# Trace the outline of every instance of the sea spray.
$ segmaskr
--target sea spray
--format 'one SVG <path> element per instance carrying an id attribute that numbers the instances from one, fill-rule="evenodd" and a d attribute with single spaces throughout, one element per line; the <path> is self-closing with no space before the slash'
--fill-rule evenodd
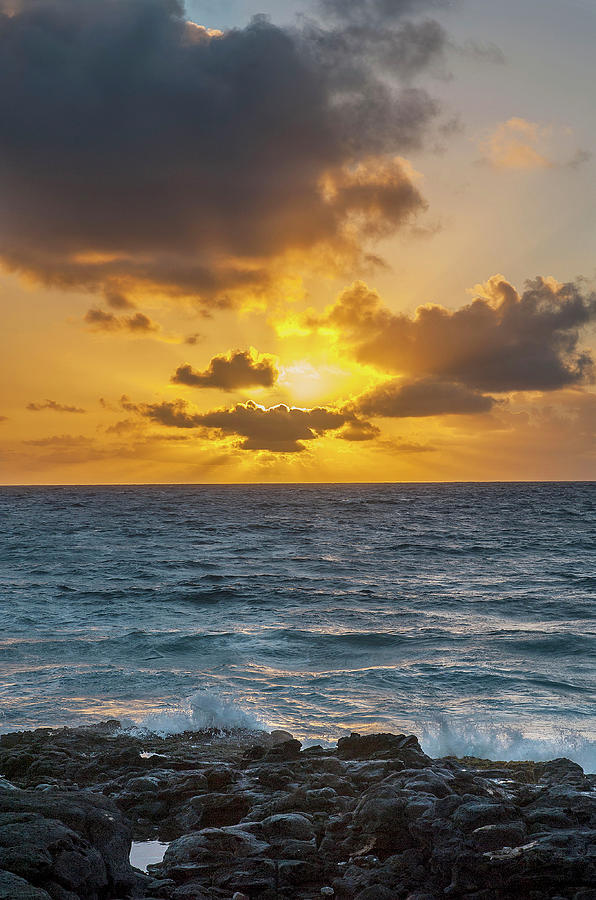
<path id="1" fill-rule="evenodd" d="M 562 730 L 557 733 L 537 735 L 509 725 L 468 721 L 448 721 L 444 719 L 435 722 L 421 724 L 418 733 L 423 748 L 431 757 L 454 756 L 462 758 L 467 756 L 493 760 L 524 760 L 545 761 L 562 757 L 570 759 L 582 766 L 587 773 L 596 773 L 596 741 L 578 731 Z"/>
<path id="2" fill-rule="evenodd" d="M 589 773 L 596 773 L 596 741 L 577 731 L 568 730 L 539 735 L 502 723 L 465 720 L 449 720 L 444 717 L 429 721 L 422 721 L 413 727 L 425 752 L 434 758 L 445 756 L 472 757 L 493 760 L 525 760 L 544 761 L 564 756 L 578 763 Z M 150 714 L 137 723 L 129 723 L 125 729 L 134 734 L 152 733 L 163 737 L 190 731 L 216 730 L 224 732 L 238 730 L 270 730 L 271 726 L 266 717 L 250 711 L 237 702 L 213 693 L 197 691 L 180 704 Z M 316 744 L 332 747 L 336 745 L 337 738 L 349 733 L 349 729 L 337 730 L 334 739 L 303 731 L 293 731 L 306 747 Z M 413 729 L 396 721 L 388 729 L 395 733 L 408 732 Z M 373 733 L 376 728 L 364 728 L 361 733 Z M 292 730 L 292 723 L 287 723 L 285 727 Z"/>
<path id="3" fill-rule="evenodd" d="M 197 691 L 179 706 L 174 706 L 150 714 L 129 729 L 136 733 L 151 732 L 161 736 L 166 736 L 190 731 L 215 730 L 219 731 L 242 730 L 263 730 L 267 726 L 255 716 L 236 703 L 213 693 Z"/>

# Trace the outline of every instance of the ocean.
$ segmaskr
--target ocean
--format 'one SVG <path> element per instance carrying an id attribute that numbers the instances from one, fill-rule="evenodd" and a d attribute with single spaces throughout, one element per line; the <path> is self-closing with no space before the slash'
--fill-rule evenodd
<path id="1" fill-rule="evenodd" d="M 466 753 L 497 758 L 542 759 L 565 754 L 593 772 L 596 768 L 596 483 L 501 484 L 401 484 L 222 486 L 19 487 L 0 489 L 0 731 L 121 719 L 123 728 L 148 729 L 164 734 L 207 727 L 261 726 L 287 729 L 304 741 L 328 743 L 349 732 L 414 731 L 429 754 Z"/>

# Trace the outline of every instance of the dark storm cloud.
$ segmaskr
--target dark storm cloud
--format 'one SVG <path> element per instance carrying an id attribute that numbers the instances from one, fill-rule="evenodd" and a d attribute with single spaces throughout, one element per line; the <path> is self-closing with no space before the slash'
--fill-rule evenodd
<path id="1" fill-rule="evenodd" d="M 120 420 L 105 428 L 106 434 L 114 434 L 118 435 L 125 434 L 136 431 L 138 427 L 137 421 L 130 419 L 123 419 L 125 420 Z"/>
<path id="2" fill-rule="evenodd" d="M 50 399 L 47 399 L 42 402 L 31 402 L 27 404 L 26 409 L 35 412 L 47 410 L 56 412 L 75 413 L 86 413 L 85 409 L 69 405 L 62 404 Z"/>
<path id="3" fill-rule="evenodd" d="M 411 381 L 396 379 L 380 385 L 358 398 L 353 405 L 356 411 L 364 415 L 395 418 L 441 416 L 446 415 L 470 415 L 490 412 L 495 403 L 494 398 L 481 394 L 463 385 L 430 378 Z"/>
<path id="4" fill-rule="evenodd" d="M 108 331 L 119 330 L 121 326 L 117 317 L 112 313 L 106 312 L 100 309 L 92 308 L 87 311 L 84 320 L 87 324 L 98 330 L 103 330 Z"/>
<path id="5" fill-rule="evenodd" d="M 102 331 L 121 331 L 123 330 L 139 334 L 156 332 L 160 330 L 160 326 L 143 313 L 139 312 L 129 316 L 123 316 L 119 317 L 109 312 L 96 308 L 92 308 L 85 314 L 84 321 L 94 329 Z"/>
<path id="6" fill-rule="evenodd" d="M 360 442 L 374 440 L 380 435 L 380 429 L 371 423 L 355 418 L 348 422 L 338 435 L 340 439 L 352 442 Z"/>
<path id="7" fill-rule="evenodd" d="M 449 40 L 443 27 L 433 19 L 403 21 L 404 17 L 446 9 L 455 5 L 451 0 L 319 0 L 318 8 L 324 19 L 335 24 L 335 29 L 328 27 L 322 41 L 332 51 L 334 46 L 344 49 L 348 47 L 353 54 L 376 60 L 386 70 L 397 72 L 407 78 L 438 62 L 442 62 L 447 50 L 477 60 L 494 64 L 504 64 L 505 58 L 502 50 L 492 42 L 481 42 L 470 39 L 459 45 Z"/>
<path id="8" fill-rule="evenodd" d="M 328 323 L 338 329 L 358 359 L 386 370 L 417 377 L 429 376 L 464 385 L 472 390 L 497 392 L 520 391 L 548 391 L 582 383 L 592 377 L 594 364 L 591 354 L 579 347 L 581 329 L 596 320 L 596 297 L 571 283 L 561 285 L 540 277 L 528 282 L 521 294 L 501 276 L 495 276 L 483 287 L 482 294 L 471 303 L 453 311 L 437 305 L 420 307 L 414 316 L 394 313 L 383 304 L 378 294 L 359 281 L 347 289 L 322 319 L 313 319 L 310 324 Z"/>
<path id="9" fill-rule="evenodd" d="M 322 13 L 343 22 L 347 21 L 357 24 L 365 25 L 372 23 L 377 25 L 388 24 L 405 16 L 434 9 L 449 7 L 453 5 L 453 0 L 318 0 L 318 6 Z"/>
<path id="10" fill-rule="evenodd" d="M 324 408 L 305 409 L 291 408 L 282 404 L 268 409 L 249 402 L 245 404 L 238 404 L 230 409 L 217 410 L 200 416 L 201 423 L 206 427 L 216 429 L 225 435 L 237 435 L 245 438 L 239 446 L 245 450 L 267 450 L 273 452 L 291 453 L 300 452 L 305 449 L 303 441 L 312 441 L 329 431 L 334 431 L 342 427 L 346 421 L 346 417 L 341 411 Z"/>
<path id="11" fill-rule="evenodd" d="M 0 0 L 0 254 L 6 266 L 31 273 L 50 284 L 104 291 L 112 308 L 128 306 L 127 288 L 139 284 L 229 303 L 227 292 L 242 287 L 268 287 L 268 263 L 288 250 L 324 245 L 353 256 L 366 238 L 398 227 L 424 205 L 406 170 L 395 166 L 384 183 L 370 157 L 392 156 L 420 145 L 439 109 L 424 91 L 399 85 L 402 74 L 409 78 L 439 55 L 446 38 L 436 22 L 401 22 L 383 29 L 368 27 L 358 36 L 350 23 L 325 29 L 307 22 L 301 29 L 281 29 L 259 17 L 246 28 L 215 34 L 186 22 L 182 5 L 171 0 Z M 396 76 L 390 86 L 377 72 L 382 61 Z M 349 179 L 355 165 L 360 165 L 357 186 Z M 373 227 L 365 228 L 372 209 Z"/>
<path id="12" fill-rule="evenodd" d="M 200 414 L 189 411 L 187 403 L 183 400 L 165 401 L 159 403 L 145 404 L 133 404 L 124 396 L 120 404 L 128 411 L 137 412 L 141 415 L 159 424 L 171 427 L 188 429 L 197 428 L 202 424 Z"/>
<path id="13" fill-rule="evenodd" d="M 407 21 L 394 28 L 371 21 L 361 24 L 351 24 L 329 29 L 310 22 L 304 33 L 305 52 L 324 70 L 328 71 L 328 76 L 335 87 L 353 90 L 359 87 L 357 79 L 360 73 L 353 64 L 358 60 L 362 69 L 375 65 L 385 72 L 409 80 L 434 63 L 441 61 L 447 45 L 447 36 L 443 27 L 433 19 L 420 22 Z M 353 99 L 360 103 L 364 100 L 377 104 L 390 102 L 390 94 L 381 90 L 381 81 L 368 84 L 365 93 L 359 101 L 356 94 Z M 398 128 L 408 128 L 417 121 L 414 115 L 411 124 L 403 114 L 400 121 L 385 123 L 381 120 L 376 123 L 380 135 L 388 136 L 391 132 L 383 129 L 392 128 L 395 135 Z M 418 96 L 419 102 L 424 98 L 421 92 Z M 415 132 L 410 136 L 416 141 Z"/>
<path id="14" fill-rule="evenodd" d="M 256 361 L 249 351 L 235 351 L 226 356 L 222 355 L 214 357 L 205 371 L 201 372 L 196 371 L 188 364 L 180 365 L 171 379 L 173 383 L 202 388 L 218 388 L 225 391 L 229 391 L 256 386 L 271 387 L 276 381 L 279 373 L 273 361 L 269 356 Z"/>
<path id="15" fill-rule="evenodd" d="M 121 406 L 125 409 L 164 426 L 185 429 L 200 429 L 201 436 L 207 437 L 214 432 L 222 436 L 232 436 L 240 439 L 239 447 L 243 450 L 262 450 L 277 453 L 296 453 L 306 450 L 303 442 L 314 441 L 329 432 L 336 432 L 345 427 L 340 436 L 347 440 L 364 440 L 374 438 L 379 431 L 375 427 L 359 420 L 354 411 L 323 407 L 307 409 L 289 407 L 283 404 L 267 408 L 250 401 L 233 406 L 202 413 L 193 411 L 185 401 L 180 400 L 135 404 L 125 396 L 121 400 Z"/>
<path id="16" fill-rule="evenodd" d="M 107 288 L 104 295 L 107 305 L 114 309 L 127 309 L 134 308 L 135 304 L 121 292 L 115 289 Z"/>

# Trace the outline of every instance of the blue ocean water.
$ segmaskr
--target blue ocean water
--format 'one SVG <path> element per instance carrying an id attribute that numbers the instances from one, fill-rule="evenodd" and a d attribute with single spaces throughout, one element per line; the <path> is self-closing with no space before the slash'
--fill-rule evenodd
<path id="1" fill-rule="evenodd" d="M 286 728 L 304 739 L 331 741 L 348 731 L 405 730 L 421 734 L 427 751 L 532 758 L 566 754 L 594 771 L 596 724 L 596 484 L 550 484 L 66 487 L 0 489 L 0 729 L 79 723 L 115 717 L 163 732 L 214 725 L 261 723 Z"/>

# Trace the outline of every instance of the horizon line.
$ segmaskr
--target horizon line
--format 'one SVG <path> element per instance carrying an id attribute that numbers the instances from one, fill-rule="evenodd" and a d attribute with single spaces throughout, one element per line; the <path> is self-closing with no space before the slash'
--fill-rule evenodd
<path id="1" fill-rule="evenodd" d="M 265 487 L 274 486 L 297 487 L 335 486 L 414 485 L 454 485 L 547 484 L 596 484 L 596 479 L 524 479 L 434 480 L 423 481 L 417 480 L 389 481 L 312 481 L 220 482 L 90 482 L 68 483 L 51 482 L 45 483 L 0 483 L 0 489 L 7 488 L 58 488 L 99 487 Z"/>

